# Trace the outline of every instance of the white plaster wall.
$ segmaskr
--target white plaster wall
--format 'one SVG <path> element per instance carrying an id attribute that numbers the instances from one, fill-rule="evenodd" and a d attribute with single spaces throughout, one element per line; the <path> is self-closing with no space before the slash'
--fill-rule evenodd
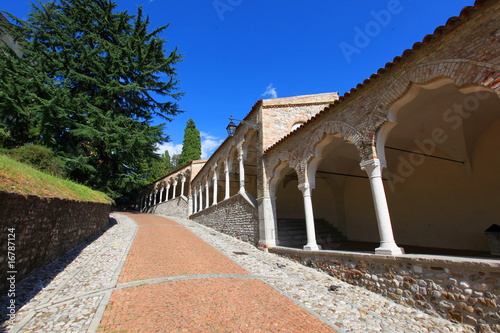
<path id="1" fill-rule="evenodd" d="M 345 179 L 344 196 L 346 220 L 346 236 L 351 241 L 378 242 L 380 241 L 373 201 L 369 180 L 362 178 L 355 178 L 349 177 Z M 363 176 L 367 176 L 360 168 L 354 168 L 350 174 Z"/>
<path id="2" fill-rule="evenodd" d="M 499 223 L 500 209 L 500 179 L 498 168 L 500 161 L 498 142 L 498 134 L 500 130 L 500 121 L 497 121 L 485 131 L 476 144 L 472 161 L 473 170 L 471 174 L 466 172 L 461 164 L 430 158 L 426 158 L 422 166 L 415 167 L 415 171 L 401 183 L 396 184 L 394 193 L 386 187 L 387 196 L 392 219 L 396 243 L 423 246 L 488 251 L 487 239 L 483 231 L 494 223 Z M 408 154 L 403 154 L 402 158 L 408 158 Z"/>

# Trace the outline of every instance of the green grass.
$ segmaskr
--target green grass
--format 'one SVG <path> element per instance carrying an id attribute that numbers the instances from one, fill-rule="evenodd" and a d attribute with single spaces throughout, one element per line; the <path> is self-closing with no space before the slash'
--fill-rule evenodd
<path id="1" fill-rule="evenodd" d="M 110 203 L 114 201 L 103 193 L 91 189 L 87 187 L 68 180 L 55 177 L 37 170 L 25 164 L 16 161 L 4 155 L 0 155 L 0 190 L 10 192 L 15 192 L 23 194 L 34 195 L 42 197 L 52 197 L 82 201 L 86 201 Z"/>

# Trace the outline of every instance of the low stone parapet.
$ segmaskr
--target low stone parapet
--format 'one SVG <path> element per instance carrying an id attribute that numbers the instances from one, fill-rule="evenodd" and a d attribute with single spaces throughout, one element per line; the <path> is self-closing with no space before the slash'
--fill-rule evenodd
<path id="1" fill-rule="evenodd" d="M 36 196 L 11 193 L 0 191 L 0 224 L 1 228 L 0 243 L 2 247 L 0 254 L 0 294 L 8 293 L 11 286 L 34 271 L 58 257 L 108 225 L 111 204 L 82 201 L 77 201 L 55 198 L 44 198 Z M 8 281 L 7 277 L 15 277 Z"/>
<path id="2" fill-rule="evenodd" d="M 272 247 L 269 251 L 290 258 L 303 264 L 320 269 L 337 278 L 351 284 L 361 286 L 395 300 L 402 304 L 420 309 L 432 315 L 437 315 L 450 320 L 471 325 L 477 328 L 479 332 L 500 332 L 500 260 L 422 255 L 406 255 L 394 257 L 352 252 L 332 251 L 306 251 L 282 247 Z"/>
<path id="3" fill-rule="evenodd" d="M 170 216 L 184 218 L 188 219 L 188 201 L 186 197 L 182 196 L 156 205 L 148 208 L 145 212 L 152 214 L 156 214 L 164 216 Z"/>
<path id="4" fill-rule="evenodd" d="M 207 208 L 200 212 L 191 215 L 189 218 L 201 224 L 246 242 L 256 245 L 259 239 L 258 228 L 259 224 L 258 215 L 258 211 L 251 199 L 245 197 L 240 194 L 237 194 L 232 197 Z"/>

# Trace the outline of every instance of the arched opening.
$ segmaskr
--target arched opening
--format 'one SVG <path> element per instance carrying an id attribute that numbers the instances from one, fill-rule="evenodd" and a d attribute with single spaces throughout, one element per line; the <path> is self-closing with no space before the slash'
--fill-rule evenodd
<path id="1" fill-rule="evenodd" d="M 490 225 L 497 223 L 500 212 L 500 178 L 496 167 L 500 162 L 498 132 L 500 128 L 500 100 L 496 94 L 482 87 L 457 88 L 452 80 L 444 79 L 425 85 L 413 85 L 405 96 L 393 105 L 389 111 L 390 123 L 385 124 L 379 132 L 377 140 L 377 151 L 383 155 L 387 165 L 385 175 L 389 180 L 386 191 L 393 227 L 395 239 L 408 252 L 449 254 L 484 255 L 489 251 L 487 239 L 484 232 Z"/>
<path id="2" fill-rule="evenodd" d="M 208 194 L 208 204 L 206 201 L 206 208 L 212 206 L 213 202 L 214 193 L 213 192 L 213 172 L 210 172 L 208 176 L 207 176 Z M 205 194 L 207 194 L 206 191 Z"/>
<path id="3" fill-rule="evenodd" d="M 301 192 L 298 188 L 298 178 L 295 170 L 289 167 L 287 163 L 282 162 L 276 169 L 275 176 L 271 181 L 271 197 L 276 197 L 275 206 L 275 217 L 277 221 L 276 229 L 277 240 L 277 244 L 281 246 L 301 248 L 307 241 L 304 206 L 303 197 Z"/>
<path id="4" fill-rule="evenodd" d="M 250 130 L 246 137 L 246 142 L 245 148 L 246 154 L 246 158 L 244 162 L 245 178 L 245 188 L 246 192 L 252 196 L 253 198 L 257 198 L 257 132 Z"/>
<path id="5" fill-rule="evenodd" d="M 218 203 L 224 200 L 225 196 L 225 188 L 226 178 L 224 166 L 224 161 L 220 158 L 217 162 L 217 166 L 216 170 L 217 176 L 217 203 Z"/>
<path id="6" fill-rule="evenodd" d="M 229 156 L 229 169 L 230 191 L 230 197 L 231 197 L 237 194 L 239 190 L 239 168 L 238 155 L 237 148 L 233 146 L 230 151 Z"/>
<path id="7" fill-rule="evenodd" d="M 191 187 L 191 175 L 190 171 L 184 174 L 185 181 L 184 186 L 184 193 L 181 193 L 187 198 L 188 198 L 190 194 L 189 192 Z"/>
<path id="8" fill-rule="evenodd" d="M 361 250 L 366 251 L 373 251 L 380 241 L 369 180 L 365 172 L 361 170 L 359 154 L 354 144 L 344 140 L 339 133 L 329 135 L 325 135 L 315 148 L 315 154 L 321 159 L 317 163 L 315 175 L 315 189 L 312 196 L 318 244 L 322 245 L 324 249 Z"/>
<path id="9" fill-rule="evenodd" d="M 181 196 L 182 181 L 182 177 L 181 175 L 177 175 L 177 177 L 175 177 L 175 181 L 177 182 L 177 186 L 175 188 L 175 197 L 178 198 Z"/>

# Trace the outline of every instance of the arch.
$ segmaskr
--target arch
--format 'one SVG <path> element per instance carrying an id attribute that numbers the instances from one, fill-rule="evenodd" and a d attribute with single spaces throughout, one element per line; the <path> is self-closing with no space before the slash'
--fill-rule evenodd
<path id="1" fill-rule="evenodd" d="M 452 81 L 460 89 L 468 89 L 473 86 L 482 88 L 493 92 L 500 97 L 500 85 L 497 83 L 500 78 L 500 66 L 479 61 L 472 59 L 452 59 L 450 58 L 424 62 L 408 68 L 399 73 L 397 79 L 391 81 L 391 85 L 381 90 L 383 92 L 378 99 L 372 102 L 374 106 L 370 114 L 370 118 L 363 130 L 364 138 L 360 152 L 363 160 L 365 160 L 377 157 L 380 149 L 376 147 L 376 138 L 380 131 L 381 126 L 385 123 L 394 122 L 394 116 L 388 111 L 410 102 L 415 95 L 414 86 L 424 86 L 437 88 Z"/>
<path id="2" fill-rule="evenodd" d="M 345 141 L 353 143 L 359 151 L 362 151 L 362 147 L 363 139 L 362 135 L 357 129 L 350 125 L 344 122 L 334 121 L 327 121 L 329 122 L 322 123 L 319 127 L 315 128 L 309 136 L 306 144 L 304 150 L 304 159 L 309 160 L 318 153 L 317 148 L 317 144 L 321 142 L 326 135 L 332 135 L 336 134 L 340 135 L 343 139 Z M 319 145 L 318 148 L 322 149 Z"/>
<path id="3" fill-rule="evenodd" d="M 301 126 L 309 120 L 307 117 L 303 116 L 298 116 L 300 117 L 296 117 L 288 122 L 287 125 L 288 131 L 287 133 L 293 132 L 296 129 Z M 299 124 L 301 125 L 298 125 Z"/>
<path id="4" fill-rule="evenodd" d="M 474 251 L 488 251 L 484 230 L 491 225 L 500 212 L 492 200 L 500 201 L 500 180 L 490 166 L 500 163 L 498 146 L 492 139 L 492 128 L 500 124 L 500 99 L 497 92 L 480 84 L 468 84 L 472 79 L 458 81 L 443 76 L 421 83 L 411 83 L 402 95 L 393 102 L 387 111 L 388 120 L 379 126 L 376 137 L 376 150 L 379 157 L 387 166 L 385 175 L 389 180 L 386 192 L 394 228 L 394 235 L 408 250 L 408 246 Z M 483 139 L 489 136 L 490 140 Z"/>

